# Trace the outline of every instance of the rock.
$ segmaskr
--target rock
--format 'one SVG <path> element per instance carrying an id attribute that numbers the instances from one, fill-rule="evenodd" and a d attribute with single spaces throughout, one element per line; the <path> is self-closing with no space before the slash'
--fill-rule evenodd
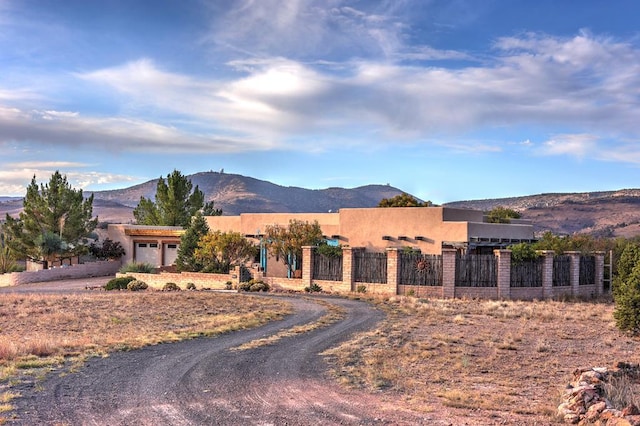
<path id="1" fill-rule="evenodd" d="M 592 421 L 598 418 L 601 414 L 607 407 L 605 402 L 604 401 L 600 401 L 590 406 L 587 411 L 585 417 L 587 420 Z"/>

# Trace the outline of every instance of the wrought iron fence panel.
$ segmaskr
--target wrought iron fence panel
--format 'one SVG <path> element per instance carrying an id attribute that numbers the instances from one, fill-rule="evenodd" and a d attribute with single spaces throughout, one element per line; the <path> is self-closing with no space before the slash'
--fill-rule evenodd
<path id="1" fill-rule="evenodd" d="M 342 256 L 329 256 L 317 253 L 315 253 L 313 258 L 312 273 L 312 279 L 336 281 L 342 281 L 343 277 L 343 267 Z"/>
<path id="2" fill-rule="evenodd" d="M 456 255 L 456 286 L 461 287 L 497 287 L 497 258 L 492 254 L 468 254 L 466 255 Z"/>
<path id="3" fill-rule="evenodd" d="M 398 279 L 400 285 L 440 286 L 442 286 L 442 256 L 416 253 L 411 253 L 399 252 L 399 266 L 398 264 L 399 275 Z"/>
<path id="4" fill-rule="evenodd" d="M 554 256 L 553 263 L 553 279 L 552 286 L 571 286 L 571 257 L 567 255 L 558 255 Z"/>
<path id="5" fill-rule="evenodd" d="M 510 287 L 542 287 L 543 283 L 543 268 L 545 259 L 543 257 L 539 257 L 534 259 L 515 262 L 511 261 Z"/>
<path id="6" fill-rule="evenodd" d="M 596 261 L 595 256 L 589 255 L 584 255 L 580 257 L 579 280 L 579 285 L 587 285 L 596 283 L 595 277 Z"/>
<path id="7" fill-rule="evenodd" d="M 359 251 L 355 251 L 353 254 L 353 258 L 355 282 L 380 283 L 387 283 L 387 254 L 383 253 Z"/>

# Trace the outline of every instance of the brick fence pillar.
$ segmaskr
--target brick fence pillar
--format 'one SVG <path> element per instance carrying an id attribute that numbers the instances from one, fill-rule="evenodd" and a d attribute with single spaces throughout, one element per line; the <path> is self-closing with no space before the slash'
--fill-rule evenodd
<path id="1" fill-rule="evenodd" d="M 344 245 L 342 249 L 343 265 L 342 263 L 343 276 L 342 281 L 344 286 L 348 286 L 352 292 L 355 290 L 354 281 L 354 274 L 353 253 L 356 248 L 350 247 L 344 247 Z"/>
<path id="2" fill-rule="evenodd" d="M 580 294 L 579 280 L 580 268 L 580 252 L 576 251 L 568 251 L 564 254 L 570 256 L 571 260 L 570 280 L 571 286 L 571 296 L 579 296 Z"/>
<path id="3" fill-rule="evenodd" d="M 315 247 L 311 246 L 302 246 L 302 284 L 305 287 L 310 287 L 312 283 L 312 271 L 313 259 L 315 252 Z"/>
<path id="4" fill-rule="evenodd" d="M 554 297 L 553 288 L 553 264 L 555 253 L 553 250 L 543 250 L 538 252 L 544 257 L 543 270 L 542 285 L 543 295 L 543 299 L 551 299 Z"/>
<path id="5" fill-rule="evenodd" d="M 456 266 L 456 256 L 457 250 L 453 249 L 442 249 L 442 274 L 443 296 L 445 298 L 455 298 L 455 288 Z"/>
<path id="6" fill-rule="evenodd" d="M 599 251 L 594 253 L 595 257 L 595 276 L 596 292 L 596 296 L 600 296 L 604 294 L 604 264 L 605 252 Z"/>
<path id="7" fill-rule="evenodd" d="M 498 293 L 497 295 L 499 299 L 511 299 L 511 290 L 510 292 L 511 284 L 511 278 L 510 274 L 511 270 L 511 251 L 509 250 L 499 249 L 501 250 L 494 250 L 494 254 L 497 258 L 497 287 Z"/>
<path id="8" fill-rule="evenodd" d="M 387 285 L 394 289 L 394 294 L 398 294 L 399 274 L 399 252 L 398 248 L 386 248 L 387 256 Z"/>

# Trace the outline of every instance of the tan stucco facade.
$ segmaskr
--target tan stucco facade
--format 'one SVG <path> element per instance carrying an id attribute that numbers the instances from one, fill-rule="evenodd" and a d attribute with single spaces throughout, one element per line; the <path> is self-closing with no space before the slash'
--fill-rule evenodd
<path id="1" fill-rule="evenodd" d="M 509 224 L 491 224 L 485 222 L 483 212 L 473 210 L 442 207 L 404 208 L 346 208 L 333 213 L 247 213 L 236 216 L 221 216 L 207 217 L 207 222 L 211 230 L 234 231 L 259 239 L 269 225 L 287 226 L 292 219 L 310 222 L 318 221 L 326 238 L 335 240 L 342 245 L 365 248 L 372 251 L 380 251 L 394 247 L 410 247 L 420 249 L 423 253 L 440 254 L 443 246 L 461 247 L 471 249 L 483 246 L 500 247 L 523 241 L 531 241 L 534 237 L 532 224 L 528 221 L 516 220 Z"/>
<path id="2" fill-rule="evenodd" d="M 532 241 L 534 236 L 532 223 L 526 220 L 514 220 L 509 224 L 487 224 L 482 211 L 441 207 L 407 207 L 403 208 L 346 208 L 334 213 L 246 213 L 236 216 L 206 216 L 209 229 L 225 232 L 238 232 L 258 242 L 269 225 L 287 226 L 291 220 L 318 222 L 326 238 L 345 246 L 362 247 L 370 251 L 383 251 L 388 248 L 400 248 L 409 247 L 420 250 L 426 254 L 441 254 L 443 246 L 467 250 L 491 250 L 524 241 Z M 108 234 L 111 239 L 121 243 L 126 252 L 123 262 L 144 261 L 160 266 L 172 265 L 176 249 L 184 230 L 179 227 L 162 227 L 131 225 L 109 225 Z"/>

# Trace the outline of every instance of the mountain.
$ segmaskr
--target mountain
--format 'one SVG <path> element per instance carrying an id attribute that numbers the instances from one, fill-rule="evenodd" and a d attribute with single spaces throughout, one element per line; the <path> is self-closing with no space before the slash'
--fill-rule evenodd
<path id="1" fill-rule="evenodd" d="M 382 198 L 388 198 L 401 194 L 402 190 L 386 185 L 370 185 L 349 189 L 333 187 L 325 189 L 313 190 L 296 187 L 285 187 L 266 181 L 240 175 L 214 172 L 203 172 L 187 176 L 205 195 L 206 201 L 214 201 L 216 208 L 222 209 L 224 215 L 235 215 L 248 212 L 327 212 L 349 207 L 375 207 Z M 154 179 L 144 183 L 123 189 L 94 192 L 94 210 L 101 220 L 111 220 L 119 208 L 122 212 L 121 222 L 129 222 L 133 220 L 132 212 L 142 196 L 154 200 L 158 180 Z M 108 208 L 108 215 L 101 213 Z"/>
<path id="2" fill-rule="evenodd" d="M 532 220 L 536 232 L 550 231 L 559 234 L 587 233 L 597 236 L 614 236 L 631 237 L 640 235 L 640 189 L 621 189 L 623 190 L 579 193 L 556 193 L 507 198 L 463 201 L 449 203 L 445 205 L 452 207 L 477 209 L 487 211 L 497 206 L 501 206 L 515 210 L 522 214 L 522 218 Z"/>

